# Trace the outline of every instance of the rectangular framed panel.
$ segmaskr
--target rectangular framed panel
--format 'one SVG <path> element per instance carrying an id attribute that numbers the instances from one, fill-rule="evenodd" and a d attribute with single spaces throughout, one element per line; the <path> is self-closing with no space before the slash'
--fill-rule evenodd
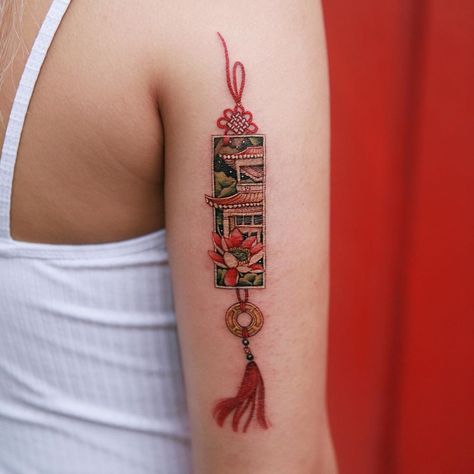
<path id="1" fill-rule="evenodd" d="M 265 288 L 265 139 L 265 135 L 214 135 L 212 139 L 212 175 L 213 191 L 212 196 L 206 196 L 207 203 L 213 207 L 216 250 L 222 255 L 224 261 L 215 263 L 214 281 L 217 288 Z"/>

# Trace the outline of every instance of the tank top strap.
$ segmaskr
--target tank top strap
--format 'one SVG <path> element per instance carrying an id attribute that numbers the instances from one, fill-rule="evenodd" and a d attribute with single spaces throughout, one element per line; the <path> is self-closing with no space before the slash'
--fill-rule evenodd
<path id="1" fill-rule="evenodd" d="M 34 42 L 33 46 L 29 55 L 18 86 L 8 120 L 0 161 L 0 238 L 11 240 L 10 228 L 10 216 L 12 188 L 14 171 L 23 127 L 31 98 L 41 69 L 52 41 L 71 0 L 53 0 Z"/>

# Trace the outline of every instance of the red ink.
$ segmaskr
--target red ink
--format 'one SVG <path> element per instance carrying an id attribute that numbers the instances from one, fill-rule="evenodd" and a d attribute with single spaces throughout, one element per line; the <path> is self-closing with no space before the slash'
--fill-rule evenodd
<path id="1" fill-rule="evenodd" d="M 226 78 L 229 91 L 235 102 L 235 107 L 232 109 L 228 108 L 224 110 L 223 115 L 217 121 L 217 126 L 225 130 L 225 134 L 231 132 L 237 135 L 249 133 L 255 133 L 259 130 L 257 126 L 253 121 L 253 114 L 249 111 L 245 110 L 241 103 L 242 96 L 245 85 L 246 75 L 244 66 L 240 61 L 236 61 L 233 65 L 232 70 L 232 78 L 230 71 L 230 63 L 227 45 L 222 35 L 218 33 L 220 39 L 224 48 L 226 67 Z M 237 72 L 240 71 L 240 87 L 238 84 Z"/>
<path id="2" fill-rule="evenodd" d="M 244 423 L 243 432 L 246 432 L 251 421 L 254 417 L 263 429 L 268 429 L 268 424 L 265 414 L 265 391 L 263 379 L 256 363 L 251 360 L 247 365 L 239 390 L 236 396 L 219 401 L 214 408 L 214 416 L 219 426 L 223 426 L 226 419 L 233 411 L 232 424 L 232 429 L 238 432 L 240 419 L 247 412 L 247 417 Z"/>
<path id="3" fill-rule="evenodd" d="M 239 135 L 247 133 L 254 133 L 258 131 L 258 127 L 253 121 L 253 116 L 251 112 L 247 111 L 240 105 L 236 105 L 233 109 L 225 109 L 222 116 L 217 121 L 217 126 L 225 130 L 225 134 L 232 132 L 235 134 Z M 225 144 L 229 144 L 229 140 L 226 140 Z"/>
<path id="4" fill-rule="evenodd" d="M 234 63 L 231 71 L 227 45 L 222 35 L 218 34 L 224 48 L 227 87 L 236 105 L 226 109 L 217 121 L 217 126 L 225 131 L 223 136 L 213 136 L 213 165 L 214 187 L 213 195 L 205 195 L 206 203 L 214 209 L 214 230 L 212 234 L 214 249 L 207 251 L 215 266 L 215 287 L 220 288 L 235 288 L 237 301 L 228 308 L 225 315 L 225 322 L 230 332 L 242 340 L 244 356 L 247 361 L 245 372 L 236 396 L 223 399 L 216 403 L 213 414 L 219 426 L 223 426 L 226 419 L 231 416 L 232 430 L 238 431 L 242 421 L 242 429 L 245 433 L 253 419 L 266 430 L 269 426 L 265 413 L 265 389 L 262 376 L 251 351 L 249 338 L 254 336 L 263 328 L 264 320 L 262 311 L 254 304 L 249 301 L 249 288 L 265 288 L 265 217 L 264 213 L 265 153 L 265 136 L 256 134 L 258 127 L 253 121 L 253 114 L 244 108 L 241 102 L 246 80 L 245 67 L 240 61 Z M 243 312 L 250 317 L 250 322 L 244 326 L 239 321 L 239 317 Z"/>

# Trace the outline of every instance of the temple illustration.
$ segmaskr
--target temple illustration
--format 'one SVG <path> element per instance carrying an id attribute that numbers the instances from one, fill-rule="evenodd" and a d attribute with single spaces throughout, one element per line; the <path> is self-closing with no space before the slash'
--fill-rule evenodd
<path id="1" fill-rule="evenodd" d="M 223 145 L 224 136 L 214 143 L 214 196 L 205 195 L 206 202 L 215 209 L 216 229 L 227 238 L 234 228 L 238 228 L 242 233 L 248 236 L 256 236 L 258 242 L 263 242 L 264 238 L 264 165 L 265 153 L 263 137 L 257 136 L 239 140 L 234 147 Z"/>

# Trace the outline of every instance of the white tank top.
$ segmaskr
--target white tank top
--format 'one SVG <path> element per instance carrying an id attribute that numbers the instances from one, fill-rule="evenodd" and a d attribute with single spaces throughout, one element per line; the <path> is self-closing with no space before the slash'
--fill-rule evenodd
<path id="1" fill-rule="evenodd" d="M 10 203 L 14 168 L 24 120 L 34 87 L 49 46 L 69 4 L 69 0 L 54 0 L 38 34 L 21 78 L 9 119 L 0 161 L 0 474 L 187 474 L 191 472 L 189 434 L 164 230 L 123 241 L 103 244 L 65 245 L 20 242 L 12 239 L 10 232 Z"/>

